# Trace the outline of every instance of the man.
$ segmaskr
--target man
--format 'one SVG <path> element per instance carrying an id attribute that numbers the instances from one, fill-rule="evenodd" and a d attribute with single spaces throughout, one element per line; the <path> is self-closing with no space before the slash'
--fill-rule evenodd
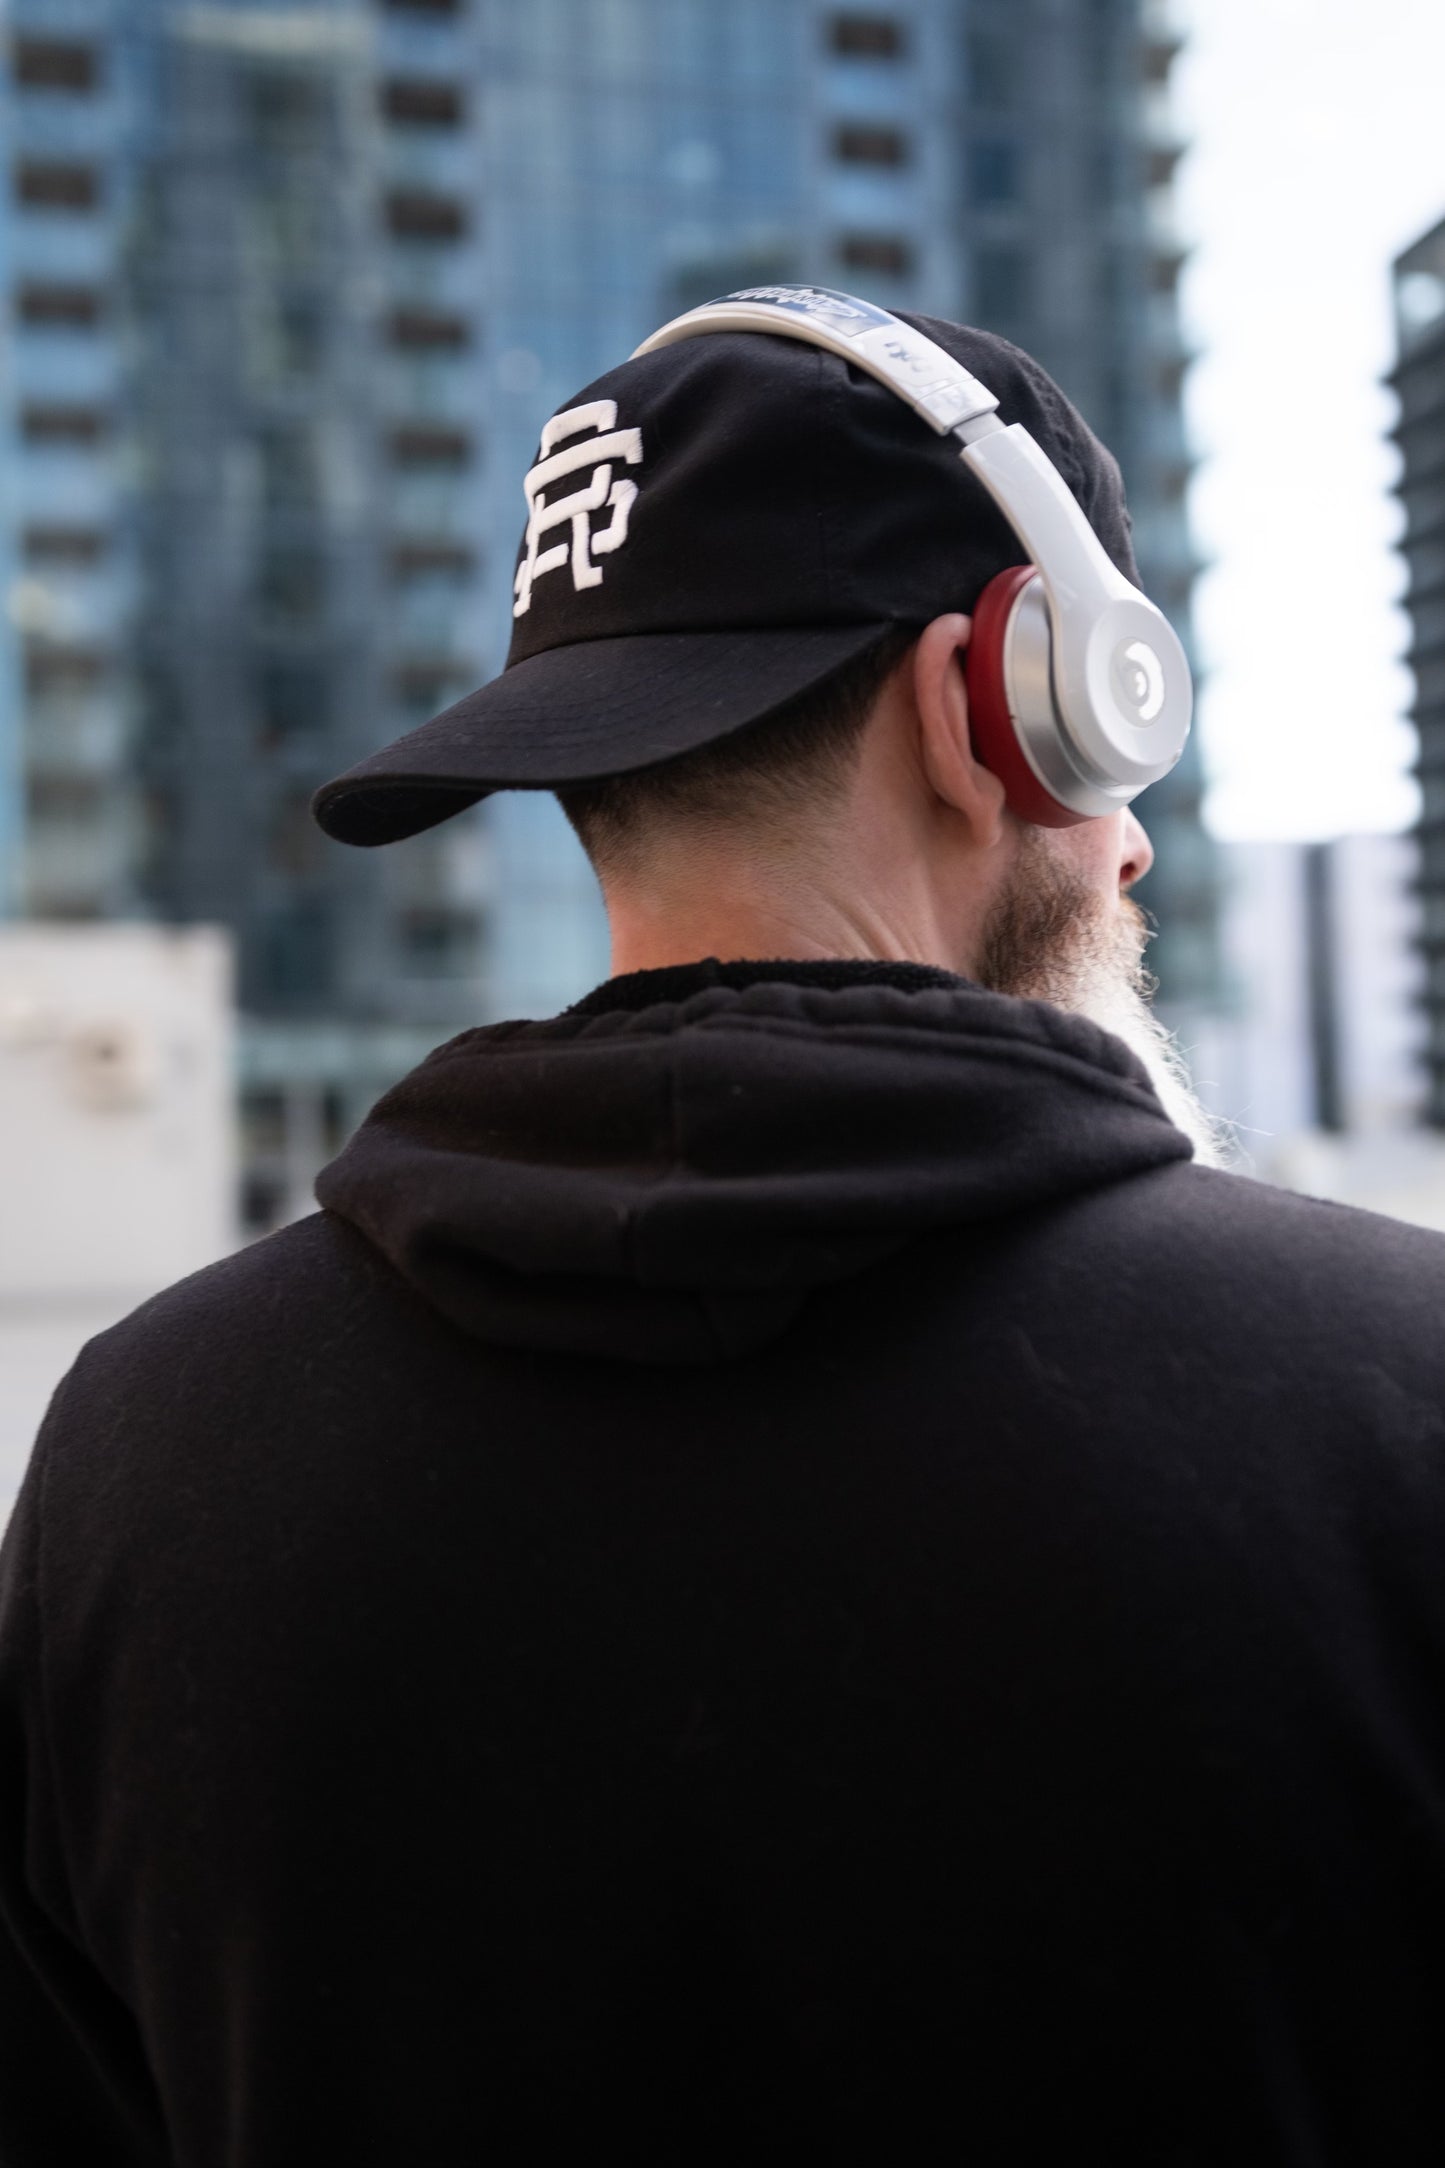
<path id="1" fill-rule="evenodd" d="M 557 788 L 601 875 L 616 974 L 563 1017 L 463 1033 L 390 1093 L 318 1184 L 321 1212 L 174 1289 L 89 1346 L 54 1400 L 6 1547 L 1 1676 L 5 2163 L 511 2162 L 538 2159 L 1426 2163 L 1445 2148 L 1445 2095 L 1433 2013 L 1445 1973 L 1445 1242 L 1386 1221 L 1269 1191 L 1209 1165 L 1210 1137 L 1147 1020 L 1132 885 L 1151 855 L 1132 814 L 1051 830 L 1022 823 L 973 745 L 964 672 L 973 599 L 1021 550 L 961 463 L 886 390 L 829 354 L 753 333 L 711 337 L 628 362 L 579 397 L 562 432 L 609 434 L 559 541 L 534 467 L 511 658 L 502 678 L 320 794 L 322 823 L 353 843 L 395 840 L 506 784 Z M 987 334 L 927 323 L 1052 456 L 1116 564 L 1133 576 L 1118 470 L 1035 364 Z"/>

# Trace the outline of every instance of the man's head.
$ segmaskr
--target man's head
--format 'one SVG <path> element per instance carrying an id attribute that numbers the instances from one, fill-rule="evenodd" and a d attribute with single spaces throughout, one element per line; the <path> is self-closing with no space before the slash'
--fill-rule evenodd
<path id="1" fill-rule="evenodd" d="M 902 627 L 918 632 L 941 613 L 968 611 L 996 576 L 1025 562 L 1029 553 L 952 437 L 939 435 L 893 391 L 830 351 L 757 331 L 725 331 L 637 355 L 590 384 L 548 420 L 524 483 L 527 516 L 512 584 L 512 638 L 504 671 L 437 717 L 325 785 L 314 803 L 321 826 L 342 841 L 371 845 L 403 839 L 503 787 L 569 789 L 684 758 L 780 717 Z M 908 320 L 990 388 L 1003 424 L 1019 423 L 1052 463 L 1118 574 L 1138 582 L 1118 467 L 1041 367 L 996 335 L 923 317 Z"/>

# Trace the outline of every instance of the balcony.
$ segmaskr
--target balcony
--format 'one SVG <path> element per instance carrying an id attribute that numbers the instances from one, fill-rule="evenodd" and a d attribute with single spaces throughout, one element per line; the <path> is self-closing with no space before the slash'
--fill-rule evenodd
<path id="1" fill-rule="evenodd" d="M 467 208 L 459 199 L 411 188 L 393 190 L 386 199 L 385 216 L 387 230 L 392 239 L 407 242 L 438 243 L 460 241 L 468 231 Z"/>
<path id="2" fill-rule="evenodd" d="M 423 128 L 453 128 L 461 125 L 465 116 L 462 92 L 454 81 L 395 78 L 380 86 L 378 98 L 383 117 L 393 125 Z"/>
<path id="3" fill-rule="evenodd" d="M 21 33 L 14 36 L 11 69 L 13 83 L 21 92 L 44 92 L 85 96 L 93 93 L 101 81 L 102 59 L 97 47 L 86 42 Z"/>
<path id="4" fill-rule="evenodd" d="M 30 210 L 69 214 L 93 211 L 100 205 L 102 194 L 100 175 L 93 165 L 61 161 L 22 159 L 14 169 L 14 190 L 16 202 Z"/>

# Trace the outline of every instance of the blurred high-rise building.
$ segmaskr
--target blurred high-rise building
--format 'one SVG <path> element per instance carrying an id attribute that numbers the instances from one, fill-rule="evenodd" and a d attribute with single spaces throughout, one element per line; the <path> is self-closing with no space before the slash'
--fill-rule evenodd
<path id="1" fill-rule="evenodd" d="M 1402 457 L 1398 489 L 1406 517 L 1401 547 L 1409 570 L 1405 604 L 1411 623 L 1410 659 L 1416 683 L 1415 719 L 1419 736 L 1417 768 L 1422 793 L 1418 828 L 1427 1028 L 1428 1121 L 1445 1130 L 1445 223 L 1445 219 L 1395 260 L 1394 282 L 1398 359 L 1393 379 L 1400 406 L 1396 435 Z"/>
<path id="2" fill-rule="evenodd" d="M 9 249 L 16 456 L 12 617 L 24 645 L 22 910 L 58 918 L 140 913 L 224 921 L 238 934 L 251 1221 L 304 1206 L 309 1173 L 387 1079 L 451 1029 L 501 1013 L 546 1011 L 604 974 L 607 950 L 590 874 L 551 799 L 513 796 L 376 857 L 326 845 L 306 816 L 314 784 L 495 671 L 505 654 L 523 476 L 545 417 L 670 313 L 737 284 L 798 277 L 994 326 L 1038 354 L 1122 458 L 1145 582 L 1187 632 L 1191 581 L 1171 180 L 1177 154 L 1166 94 L 1178 37 L 1154 0 L 729 0 L 314 0 L 304 6 L 197 0 L 10 0 Z M 1143 894 L 1164 927 L 1154 958 L 1170 1013 L 1185 1020 L 1216 1000 L 1216 899 L 1193 752 L 1145 808 L 1159 858 Z"/>
<path id="3" fill-rule="evenodd" d="M 23 780 L 21 736 L 22 706 L 15 627 L 9 603 L 14 587 L 14 528 L 4 509 L 16 496 L 15 406 L 11 378 L 11 332 L 8 308 L 0 307 L 0 922 L 13 913 L 18 900 Z M 0 185 L 0 297 L 11 291 L 10 191 Z M 9 70 L 0 63 L 0 144 L 9 140 Z M 0 0 L 0 37 L 4 36 L 5 8 Z"/>

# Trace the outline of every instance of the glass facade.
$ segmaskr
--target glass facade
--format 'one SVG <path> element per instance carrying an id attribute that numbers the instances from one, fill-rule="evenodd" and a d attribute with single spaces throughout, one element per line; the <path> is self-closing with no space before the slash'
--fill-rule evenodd
<path id="1" fill-rule="evenodd" d="M 1425 965 L 1427 1121 L 1445 1130 L 1445 224 L 1444 220 L 1396 259 L 1393 281 L 1398 357 L 1392 380 L 1400 403 L 1395 435 L 1402 455 L 1398 490 L 1406 522 L 1400 544 L 1409 577 L 1405 600 L 1412 630 L 1408 657 L 1414 676 L 1421 806 L 1418 827 L 1421 934 Z"/>
<path id="2" fill-rule="evenodd" d="M 0 922 L 15 913 L 20 907 L 20 852 L 23 834 L 23 712 L 17 648 L 12 611 L 16 578 L 14 522 L 4 511 L 17 497 L 17 453 L 11 359 L 12 341 L 9 311 L 0 306 L 0 604 L 0 723 Z M 0 36 L 6 47 L 0 54 L 0 143 L 11 142 L 9 24 L 4 0 L 0 0 Z M 0 185 L 0 297 L 11 292 L 10 190 Z"/>
<path id="3" fill-rule="evenodd" d="M 1040 354 L 1124 461 L 1146 582 L 1186 628 L 1191 577 L 1169 185 L 1175 151 L 1163 102 L 1176 39 L 1136 0 L 893 0 L 869 8 L 783 0 L 315 0 L 304 6 L 196 0 L 11 0 L 10 292 L 19 638 L 24 646 L 22 906 L 46 917 L 143 913 L 223 921 L 239 936 L 253 1225 L 306 1202 L 299 1169 L 331 1147 L 397 1066 L 467 1022 L 556 1008 L 606 972 L 605 932 L 590 873 L 550 798 L 510 796 L 384 854 L 345 852 L 313 831 L 305 807 L 314 784 L 494 673 L 506 652 L 522 484 L 543 419 L 671 313 L 737 284 L 790 276 L 857 288 L 883 303 L 986 321 Z M 1166 1002 L 1179 1015 L 1213 998 L 1213 873 L 1198 819 L 1197 769 L 1187 762 L 1145 807 L 1160 857 L 1150 883 Z"/>
<path id="4" fill-rule="evenodd" d="M 72 0 L 65 8 L 12 6 L 8 20 L 6 114 L 9 481 L 4 549 L 12 565 L 7 598 L 21 695 L 13 765 L 20 805 L 19 839 L 11 867 L 15 908 L 44 918 L 75 919 L 120 915 L 134 908 L 134 781 L 129 757 L 135 582 L 125 520 L 126 468 L 122 349 L 117 307 L 124 198 L 116 152 L 123 129 L 124 93 L 107 0 Z"/>

